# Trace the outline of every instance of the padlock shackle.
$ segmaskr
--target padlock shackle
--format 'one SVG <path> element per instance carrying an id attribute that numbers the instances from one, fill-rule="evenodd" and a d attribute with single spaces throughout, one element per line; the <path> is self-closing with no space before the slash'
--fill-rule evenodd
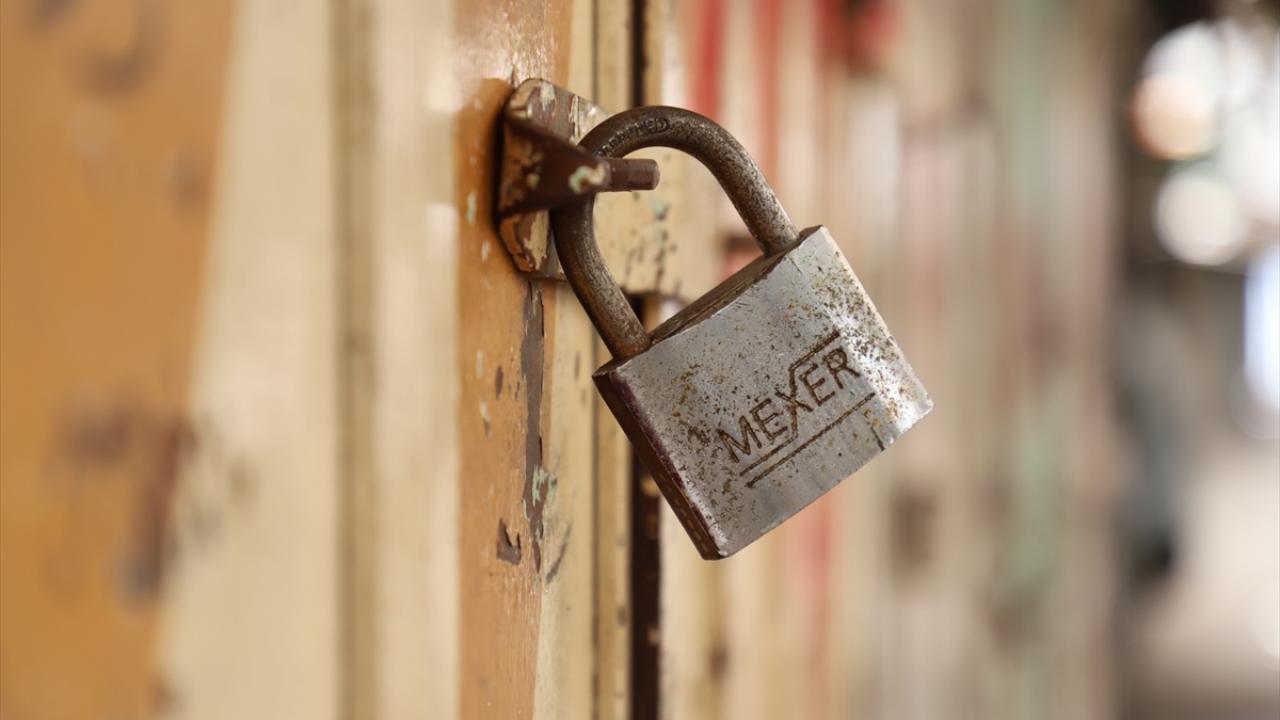
<path id="1" fill-rule="evenodd" d="M 590 152 L 607 157 L 621 157 L 641 148 L 660 146 L 680 150 L 698 159 L 714 175 L 766 255 L 780 254 L 796 241 L 798 232 L 760 170 L 741 144 L 726 130 L 704 116 L 685 109 L 663 106 L 646 106 L 623 111 L 606 119 L 583 138 L 580 145 Z M 565 275 L 614 358 L 622 359 L 638 355 L 653 343 L 605 264 L 593 236 L 594 196 L 583 201 L 551 212 L 551 222 L 557 250 Z"/>

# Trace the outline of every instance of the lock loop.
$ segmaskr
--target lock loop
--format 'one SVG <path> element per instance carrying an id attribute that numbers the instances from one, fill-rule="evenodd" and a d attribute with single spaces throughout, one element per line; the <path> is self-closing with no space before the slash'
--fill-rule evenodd
<path id="1" fill-rule="evenodd" d="M 708 118 L 688 110 L 663 106 L 648 106 L 621 112 L 606 119 L 583 138 L 580 145 L 589 152 L 608 157 L 620 157 L 642 148 L 658 146 L 674 148 L 693 156 L 712 172 L 766 255 L 781 254 L 797 240 L 798 232 L 754 161 L 732 135 Z M 605 265 L 594 238 L 593 218 L 594 197 L 550 212 L 556 246 L 565 275 L 614 358 L 623 359 L 637 355 L 652 345 L 651 339 Z"/>

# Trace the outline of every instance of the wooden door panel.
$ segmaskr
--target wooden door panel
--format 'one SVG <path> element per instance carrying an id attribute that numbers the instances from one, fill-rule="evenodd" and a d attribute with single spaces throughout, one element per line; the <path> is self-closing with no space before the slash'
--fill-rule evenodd
<path id="1" fill-rule="evenodd" d="M 0 446 L 0 715 L 7 717 L 70 717 L 132 716 L 167 707 L 171 693 L 155 670 L 160 612 L 176 561 L 167 525 L 180 477 L 193 449 L 208 441 L 188 405 L 212 216 L 217 202 L 224 78 L 232 4 L 211 5 L 5 2 L 0 8 L 0 201 Z"/>
<path id="2" fill-rule="evenodd" d="M 490 223 L 495 158 L 494 125 L 500 106 L 516 81 L 541 76 L 571 88 L 589 86 L 592 78 L 591 4 L 567 0 L 551 3 L 488 2 L 470 6 L 456 17 L 458 55 L 454 65 L 460 94 L 455 132 L 456 202 L 464 221 L 459 226 L 457 275 L 460 318 L 456 360 L 463 373 L 457 409 L 460 446 L 460 707 L 463 717 L 585 717 L 591 712 L 591 534 L 593 506 L 591 416 L 588 374 L 593 338 L 566 288 L 517 274 Z"/>

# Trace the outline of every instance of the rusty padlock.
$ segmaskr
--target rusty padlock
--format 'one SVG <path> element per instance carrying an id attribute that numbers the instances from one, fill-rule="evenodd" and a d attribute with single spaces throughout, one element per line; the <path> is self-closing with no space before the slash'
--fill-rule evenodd
<path id="1" fill-rule="evenodd" d="M 620 157 L 643 147 L 666 146 L 691 154 L 709 168 L 731 200 L 765 254 L 647 334 L 603 262 L 593 236 L 593 199 L 552 212 L 552 228 L 567 279 L 614 358 L 594 373 L 595 384 L 704 558 L 717 559 L 733 554 L 812 502 L 882 451 L 931 410 L 931 401 L 828 231 L 820 226 L 798 233 L 754 161 L 728 132 L 698 113 L 671 107 L 642 107 L 611 116 L 582 139 L 582 147 L 601 156 Z"/>

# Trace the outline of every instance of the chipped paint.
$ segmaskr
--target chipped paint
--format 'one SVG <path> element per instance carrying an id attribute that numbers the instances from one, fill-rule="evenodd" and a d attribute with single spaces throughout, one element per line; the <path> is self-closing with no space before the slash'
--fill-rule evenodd
<path id="1" fill-rule="evenodd" d="M 665 221 L 670 209 L 670 203 L 661 196 L 655 193 L 646 193 L 645 196 L 655 221 L 660 222 Z"/>
<path id="2" fill-rule="evenodd" d="M 521 563 L 523 554 L 522 541 L 520 536 L 517 532 L 513 541 L 508 527 L 505 520 L 499 519 L 496 547 L 496 557 L 505 562 L 517 566 Z"/>
<path id="3" fill-rule="evenodd" d="M 544 112 L 548 112 L 556 100 L 555 86 L 548 83 L 544 83 L 539 86 L 539 98 Z"/>
<path id="4" fill-rule="evenodd" d="M 472 191 L 467 194 L 466 199 L 465 218 L 468 225 L 475 225 L 477 216 L 477 199 L 475 191 Z"/>
<path id="5" fill-rule="evenodd" d="M 542 488 L 548 483 L 543 466 L 543 443 L 541 423 L 541 414 L 545 366 L 545 327 L 542 291 L 535 283 L 529 282 L 524 313 L 526 319 L 521 346 L 521 366 L 526 384 L 525 484 L 523 493 L 522 506 L 530 525 L 531 543 L 535 568 L 540 571 L 542 566 L 542 540 L 544 529 L 543 512 L 546 500 Z"/>
<path id="6" fill-rule="evenodd" d="M 50 482 L 69 492 L 68 503 L 74 513 L 80 505 L 77 499 L 88 484 L 106 479 L 125 481 L 132 499 L 130 537 L 116 573 L 119 596 L 130 604 L 152 602 L 158 595 L 174 550 L 169 520 L 171 504 L 184 467 L 197 441 L 190 422 L 180 415 L 170 415 L 127 398 L 119 398 L 101 407 L 78 407 L 68 411 L 55 443 L 54 460 L 47 472 Z M 49 563 L 59 567 L 65 560 L 55 554 Z"/>
<path id="7" fill-rule="evenodd" d="M 588 189 L 593 190 L 603 185 L 605 181 L 606 167 L 602 165 L 595 167 L 582 166 L 576 169 L 569 177 L 569 187 L 576 194 L 581 194 Z"/>
<path id="8" fill-rule="evenodd" d="M 557 477 L 545 468 L 537 467 L 534 472 L 532 483 L 532 500 L 535 506 L 549 502 L 554 498 L 558 483 Z"/>
<path id="9" fill-rule="evenodd" d="M 566 555 L 573 529 L 572 523 L 566 527 L 558 547 L 555 558 L 550 565 L 544 581 L 549 583 L 555 580 L 559 573 L 561 567 Z"/>

